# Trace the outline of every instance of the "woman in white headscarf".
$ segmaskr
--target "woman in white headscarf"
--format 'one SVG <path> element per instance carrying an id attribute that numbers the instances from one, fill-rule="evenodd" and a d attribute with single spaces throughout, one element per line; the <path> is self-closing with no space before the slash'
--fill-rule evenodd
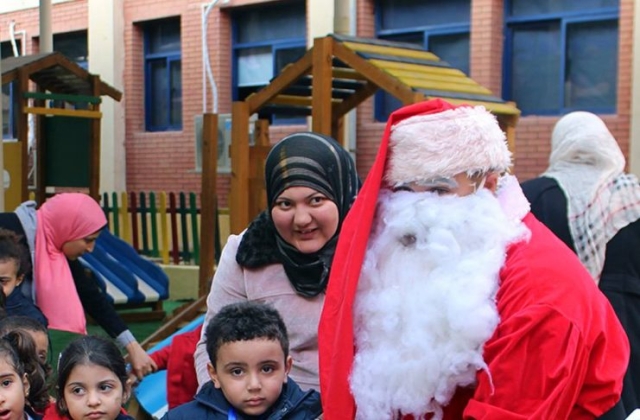
<path id="1" fill-rule="evenodd" d="M 531 203 L 531 211 L 577 254 L 603 292 L 609 299 L 626 331 L 631 345 L 631 360 L 625 379 L 622 399 L 627 414 L 640 405 L 640 184 L 636 176 L 624 173 L 625 159 L 615 139 L 603 121 L 596 115 L 586 112 L 573 112 L 560 119 L 554 128 L 552 135 L 552 146 L 549 168 L 538 178 L 522 183 L 523 191 Z"/>

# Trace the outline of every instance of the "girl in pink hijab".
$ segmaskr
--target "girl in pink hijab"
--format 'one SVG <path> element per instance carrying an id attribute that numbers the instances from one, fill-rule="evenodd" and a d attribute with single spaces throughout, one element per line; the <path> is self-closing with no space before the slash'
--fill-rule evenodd
<path id="1" fill-rule="evenodd" d="M 156 366 L 130 332 L 94 279 L 88 276 L 77 258 L 86 252 L 91 252 L 101 231 L 107 224 L 107 220 L 99 204 L 90 196 L 80 193 L 60 193 L 49 199 L 37 211 L 35 202 L 29 201 L 20 205 L 14 213 L 0 213 L 0 227 L 14 231 L 23 238 L 23 243 L 30 251 L 33 269 L 33 278 L 24 280 L 21 286 L 22 293 L 33 300 L 48 319 L 48 328 L 86 334 L 85 310 L 112 337 L 129 353 L 134 374 L 140 378 L 156 370 Z"/>

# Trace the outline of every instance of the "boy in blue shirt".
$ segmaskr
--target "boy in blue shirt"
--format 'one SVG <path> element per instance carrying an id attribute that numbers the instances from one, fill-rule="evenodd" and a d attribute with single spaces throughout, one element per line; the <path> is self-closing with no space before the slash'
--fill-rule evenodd
<path id="1" fill-rule="evenodd" d="M 207 338 L 207 352 L 210 359 L 208 370 L 211 381 L 204 385 L 193 401 L 169 411 L 163 418 L 167 420 L 191 420 L 195 418 L 220 419 L 278 419 L 295 420 L 318 419 L 322 413 L 320 394 L 313 390 L 304 392 L 288 375 L 292 365 L 286 328 L 278 312 L 269 306 L 258 302 L 240 302 L 223 307 L 208 325 L 205 333 Z"/>

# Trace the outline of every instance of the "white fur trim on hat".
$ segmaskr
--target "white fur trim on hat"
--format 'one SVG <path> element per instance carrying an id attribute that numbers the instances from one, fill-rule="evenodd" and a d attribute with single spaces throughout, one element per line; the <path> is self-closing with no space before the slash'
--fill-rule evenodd
<path id="1" fill-rule="evenodd" d="M 511 154 L 507 146 L 505 135 L 499 126 L 496 117 L 482 106 L 461 107 L 434 114 L 419 115 L 403 120 L 391 128 L 389 143 L 389 156 L 384 180 L 390 185 L 398 185 L 403 183 L 428 180 L 438 177 L 451 177 L 460 173 L 496 171 L 506 171 L 511 164 Z"/>

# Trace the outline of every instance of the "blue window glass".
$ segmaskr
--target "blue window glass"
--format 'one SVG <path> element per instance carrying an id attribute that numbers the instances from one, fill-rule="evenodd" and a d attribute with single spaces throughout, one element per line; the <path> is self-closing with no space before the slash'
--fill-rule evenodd
<path id="1" fill-rule="evenodd" d="M 618 7 L 618 0 L 528 0 L 510 0 L 508 10 L 510 16 L 530 16 L 570 12 L 580 12 L 586 10 L 593 10 L 605 8 L 614 8 Z"/>
<path id="2" fill-rule="evenodd" d="M 16 110 L 18 106 L 17 97 L 14 93 L 17 89 L 17 81 L 16 81 L 2 85 L 2 115 L 3 119 L 2 130 L 2 136 L 6 139 L 12 139 L 17 138 L 17 114 Z M 0 55 L 2 59 L 14 56 L 14 52 L 13 47 L 10 41 L 0 43 Z M 21 50 L 21 40 L 16 40 L 16 48 L 19 54 Z"/>
<path id="3" fill-rule="evenodd" d="M 471 7 L 470 0 L 432 0 L 428 1 L 408 0 L 379 0 L 376 4 L 376 30 L 377 38 L 414 44 L 434 53 L 441 59 L 469 75 L 470 66 L 469 62 L 470 50 L 470 17 Z M 391 112 L 401 107 L 401 102 L 391 95 L 381 92 L 376 94 L 375 103 L 375 117 L 377 121 L 386 121 Z"/>
<path id="4" fill-rule="evenodd" d="M 176 18 L 148 22 L 144 24 L 145 84 L 145 119 L 147 131 L 165 131 L 182 129 L 182 91 L 181 68 L 181 43 L 180 20 Z"/>
<path id="5" fill-rule="evenodd" d="M 53 50 L 61 53 L 71 60 L 85 69 L 88 69 L 88 34 L 86 30 L 66 33 L 56 34 L 53 35 Z"/>
<path id="6" fill-rule="evenodd" d="M 289 3 L 273 4 L 234 12 L 232 16 L 233 22 L 233 52 L 234 56 L 233 75 L 233 100 L 243 100 L 251 94 L 266 86 L 285 66 L 300 59 L 306 52 L 306 10 L 304 1 L 298 1 Z M 291 124 L 304 123 L 304 117 L 293 117 L 285 115 L 275 114 L 272 120 L 273 124 Z"/>
<path id="7" fill-rule="evenodd" d="M 618 4 L 615 0 L 555 1 L 530 2 L 521 0 L 511 0 L 507 5 L 505 59 L 503 92 L 506 99 L 513 100 L 525 115 L 559 115 L 575 110 L 587 110 L 598 113 L 612 113 L 616 111 L 617 93 L 618 40 Z"/>

